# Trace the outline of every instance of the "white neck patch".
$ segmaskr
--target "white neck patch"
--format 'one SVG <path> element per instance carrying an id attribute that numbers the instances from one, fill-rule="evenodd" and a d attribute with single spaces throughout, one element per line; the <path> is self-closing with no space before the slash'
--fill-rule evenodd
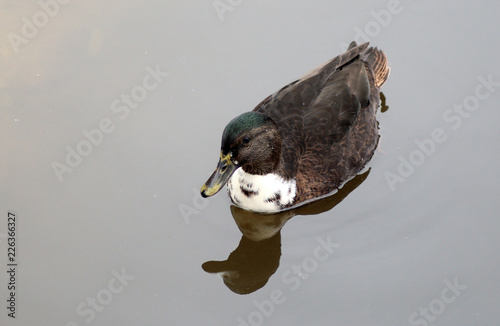
<path id="1" fill-rule="evenodd" d="M 228 182 L 228 194 L 233 202 L 235 204 L 242 208 L 258 212 L 275 212 L 283 210 L 287 206 L 293 204 L 296 193 L 296 182 L 294 179 L 290 180 L 286 180 L 277 174 L 271 173 L 264 175 L 254 175 L 246 173 L 240 166 L 232 175 Z"/>

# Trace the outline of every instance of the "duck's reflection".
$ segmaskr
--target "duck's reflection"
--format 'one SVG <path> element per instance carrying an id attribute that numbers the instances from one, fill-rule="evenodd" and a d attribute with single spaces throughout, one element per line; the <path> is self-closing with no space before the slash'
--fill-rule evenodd
<path id="1" fill-rule="evenodd" d="M 276 271 L 278 267 L 281 254 L 281 240 L 280 231 L 287 221 L 298 215 L 315 215 L 330 210 L 338 204 L 364 181 L 369 174 L 369 170 L 355 177 L 349 181 L 333 195 L 301 207 L 291 210 L 274 214 L 262 214 L 250 212 L 231 205 L 231 213 L 238 227 L 243 235 L 238 247 L 233 251 L 225 261 L 208 261 L 201 266 L 207 273 L 216 273 L 223 277 L 224 284 L 232 291 L 239 294 L 247 294 L 262 288 Z"/>
<path id="2" fill-rule="evenodd" d="M 255 291 L 263 287 L 271 276 L 275 273 L 279 265 L 279 261 L 281 254 L 281 237 L 279 232 L 272 237 L 258 242 L 250 240 L 243 235 L 238 246 L 229 256 L 227 260 L 223 261 L 208 261 L 201 266 L 207 273 L 216 273 L 222 276 L 225 285 L 234 292 L 240 294 L 247 294 Z"/>

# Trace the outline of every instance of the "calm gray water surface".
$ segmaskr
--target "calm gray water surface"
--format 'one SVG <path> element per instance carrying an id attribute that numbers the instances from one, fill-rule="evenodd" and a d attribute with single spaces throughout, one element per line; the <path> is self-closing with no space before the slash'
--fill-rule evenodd
<path id="1" fill-rule="evenodd" d="M 500 75 L 499 2 L 409 0 L 292 2 L 288 1 L 204 1 L 164 2 L 121 0 L 58 3 L 46 0 L 39 3 L 0 3 L 0 107 L 0 181 L 0 297 L 0 325 L 415 325 L 492 325 L 499 320 L 500 291 L 498 173 Z M 197 191 L 215 169 L 222 130 L 228 121 L 319 64 L 341 53 L 352 39 L 371 42 L 385 51 L 393 72 L 382 90 L 389 108 L 379 116 L 381 143 L 365 174 L 321 206 L 322 213 L 294 212 L 267 222 L 237 214 L 224 192 L 204 202 Z M 16 291 L 9 291 L 7 222 L 9 212 L 16 215 Z M 288 221 L 279 234 L 257 244 L 243 239 L 239 228 L 250 237 L 270 237 L 278 226 Z M 11 293 L 15 292 L 15 319 L 8 317 Z M 213 271 L 232 270 L 225 274 L 229 286 Z M 237 247 L 229 263 L 223 263 Z M 262 225 L 244 225 L 249 220 Z"/>

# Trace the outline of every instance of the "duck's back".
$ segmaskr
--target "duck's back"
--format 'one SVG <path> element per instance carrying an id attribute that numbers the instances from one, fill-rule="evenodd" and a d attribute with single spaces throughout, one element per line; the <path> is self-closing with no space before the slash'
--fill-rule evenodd
<path id="1" fill-rule="evenodd" d="M 286 178 L 296 178 L 297 190 L 295 204 L 327 194 L 335 190 L 345 181 L 360 171 L 373 154 L 378 140 L 378 130 L 375 114 L 379 100 L 379 89 L 388 77 L 389 71 L 384 53 L 374 48 L 368 48 L 368 43 L 357 46 L 353 41 L 347 52 L 318 67 L 300 79 L 286 86 L 260 103 L 254 110 L 268 115 L 277 123 L 282 135 L 282 175 Z"/>

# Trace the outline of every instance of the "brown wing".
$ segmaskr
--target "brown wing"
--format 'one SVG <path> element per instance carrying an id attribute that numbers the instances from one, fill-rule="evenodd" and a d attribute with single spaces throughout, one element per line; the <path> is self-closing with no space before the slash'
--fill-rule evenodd
<path id="1" fill-rule="evenodd" d="M 269 115 L 277 124 L 282 131 L 283 142 L 282 155 L 285 165 L 284 173 L 286 177 L 294 177 L 297 173 L 297 169 L 301 158 L 313 144 L 321 144 L 324 149 L 331 147 L 331 142 L 340 140 L 347 132 L 355 119 L 361 105 L 356 95 L 366 98 L 366 94 L 362 94 L 364 84 L 357 85 L 353 82 L 357 80 L 352 68 L 346 71 L 346 67 L 354 64 L 359 70 L 359 55 L 367 48 L 368 43 L 357 46 L 351 46 L 347 52 L 331 60 L 307 74 L 301 79 L 294 81 L 268 97 L 253 110 Z M 344 84 L 346 78 L 351 78 L 352 82 Z"/>
<path id="2" fill-rule="evenodd" d="M 372 150 L 359 142 L 365 138 L 358 132 L 352 141 L 348 136 L 355 127 L 361 130 L 369 128 L 367 138 L 370 143 L 376 144 L 374 137 L 377 133 L 374 112 L 362 113 L 378 102 L 378 92 L 374 84 L 374 75 L 367 60 L 372 60 L 373 48 L 367 49 L 368 43 L 357 46 L 353 41 L 347 52 L 333 59 L 297 80 L 284 87 L 261 102 L 254 110 L 270 116 L 277 124 L 281 131 L 283 140 L 282 147 L 283 173 L 287 178 L 296 177 L 298 189 L 308 192 L 297 194 L 304 200 L 332 191 L 336 188 L 348 177 L 354 176 L 351 170 L 359 171 L 359 167 L 350 169 L 351 161 L 362 160 L 373 153 L 363 153 Z M 360 113 L 363 119 L 359 121 Z"/>

